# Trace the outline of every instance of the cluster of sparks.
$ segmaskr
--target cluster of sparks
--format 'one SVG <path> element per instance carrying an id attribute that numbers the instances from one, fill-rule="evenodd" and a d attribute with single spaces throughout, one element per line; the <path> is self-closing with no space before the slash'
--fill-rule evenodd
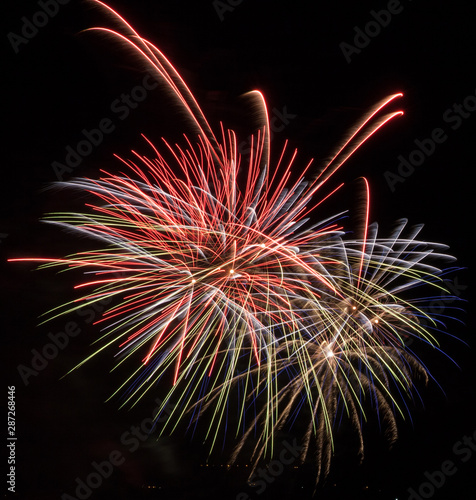
<path id="1" fill-rule="evenodd" d="M 278 161 L 271 165 L 269 125 L 264 97 L 256 90 L 249 95 L 261 108 L 263 125 L 253 136 L 249 155 L 239 154 L 235 133 L 222 127 L 217 139 L 186 84 L 163 54 L 109 7 L 95 1 L 119 22 L 122 29 L 93 28 L 121 41 L 166 84 L 189 117 L 198 139 L 192 141 L 185 136 L 183 146 L 163 141 L 162 152 L 144 137 L 154 156 L 148 157 L 133 151 L 132 159 L 119 158 L 128 174 L 102 171 L 99 180 L 79 178 L 59 184 L 89 194 L 92 199 L 84 213 L 56 213 L 45 216 L 48 222 L 100 242 L 97 248 L 62 258 L 14 259 L 40 262 L 42 266 L 85 270 L 86 280 L 75 287 L 85 292 L 81 297 L 49 312 L 49 319 L 109 298 L 111 304 L 96 324 L 101 331 L 97 349 L 80 364 L 111 348 L 117 349 L 118 365 L 136 359 L 136 368 L 118 389 L 131 404 L 168 386 L 163 407 L 173 401 L 174 408 L 162 431 L 173 431 L 182 420 L 209 419 L 207 437 L 213 449 L 219 435 L 234 421 L 237 442 L 233 458 L 244 452 L 250 440 L 254 439 L 253 463 L 272 455 L 277 434 L 298 417 L 308 419 L 302 437 L 302 459 L 312 450 L 317 459 L 317 477 L 328 474 L 337 424 L 344 416 L 355 430 L 363 453 L 362 423 L 369 409 L 378 413 L 391 442 L 397 438 L 396 417 L 405 414 L 402 401 L 415 394 L 415 379 L 428 380 L 428 370 L 409 346 L 414 338 L 438 349 L 436 334 L 442 326 L 427 310 L 431 298 L 415 295 L 414 290 L 423 285 L 442 295 L 445 271 L 436 264 L 452 260 L 444 246 L 418 239 L 422 226 L 410 227 L 405 219 L 397 222 L 388 237 L 379 236 L 377 223 L 370 224 L 369 182 L 360 179 L 365 200 L 361 231 L 355 238 L 342 225 L 342 213 L 313 224 L 321 209 L 317 207 L 342 186 L 328 187 L 340 167 L 381 127 L 403 112 L 382 113 L 402 95 L 391 95 L 373 108 L 316 176 L 311 163 L 300 169 L 296 153 L 285 145 Z"/>

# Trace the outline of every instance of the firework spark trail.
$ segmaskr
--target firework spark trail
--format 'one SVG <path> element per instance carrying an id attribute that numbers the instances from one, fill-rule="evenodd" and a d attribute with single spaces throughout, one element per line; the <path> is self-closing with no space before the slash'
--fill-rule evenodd
<path id="1" fill-rule="evenodd" d="M 327 475 L 333 448 L 333 432 L 339 416 L 346 414 L 359 439 L 359 454 L 363 454 L 363 440 L 360 423 L 370 408 L 376 410 L 388 427 L 390 440 L 396 439 L 396 413 L 404 415 L 399 396 L 413 394 L 415 376 L 429 377 L 425 366 L 406 344 L 408 337 L 416 337 L 436 348 L 439 325 L 425 310 L 425 297 L 415 298 L 406 295 L 421 285 L 443 287 L 442 271 L 428 260 L 448 258 L 445 247 L 417 240 L 421 225 L 408 230 L 406 220 L 399 221 L 389 238 L 378 238 L 376 224 L 369 224 L 370 188 L 365 178 L 365 225 L 360 239 L 348 240 L 339 221 L 343 213 L 311 223 L 321 205 L 344 185 L 328 186 L 330 180 L 366 141 L 403 111 L 382 113 L 403 94 L 397 93 L 379 102 L 355 128 L 319 174 L 314 176 L 312 161 L 299 168 L 296 150 L 290 152 L 285 142 L 276 165 L 272 166 L 269 120 L 265 99 L 257 89 L 248 94 L 260 109 L 263 125 L 252 136 L 249 156 L 239 155 L 236 134 L 222 125 L 216 136 L 189 88 L 162 51 L 143 38 L 113 9 L 99 1 L 92 2 L 111 15 L 120 30 L 102 27 L 89 30 L 108 35 L 134 53 L 166 86 L 189 118 L 194 138 L 184 135 L 182 144 L 171 144 L 164 138 L 160 147 L 143 135 L 152 157 L 132 151 L 132 159 L 117 158 L 125 172 L 114 174 L 102 169 L 100 179 L 75 179 L 57 185 L 89 194 L 84 213 L 57 212 L 44 217 L 47 222 L 100 243 L 101 247 L 60 258 L 9 259 L 42 263 L 40 267 L 82 270 L 87 278 L 74 287 L 84 295 L 47 313 L 47 320 L 107 298 L 114 299 L 94 326 L 102 329 L 94 350 L 76 368 L 113 346 L 117 352 L 116 368 L 137 359 L 135 367 L 113 395 L 125 392 L 124 403 L 135 404 L 158 386 L 169 384 L 163 406 L 172 400 L 177 403 L 162 431 L 175 430 L 183 420 L 195 421 L 206 413 L 210 416 L 206 436 L 213 449 L 227 424 L 229 400 L 236 396 L 238 410 L 236 432 L 244 431 L 233 457 L 242 452 L 253 431 L 258 436 L 252 457 L 255 465 L 265 456 L 272 456 L 275 435 L 299 413 L 308 421 L 304 435 L 303 460 L 312 445 L 317 450 L 317 477 Z M 422 326 L 420 319 L 429 320 L 430 327 Z"/>

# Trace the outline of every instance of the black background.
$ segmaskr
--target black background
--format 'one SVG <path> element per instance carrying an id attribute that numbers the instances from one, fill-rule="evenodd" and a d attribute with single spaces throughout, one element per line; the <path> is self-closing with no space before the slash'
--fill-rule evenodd
<path id="1" fill-rule="evenodd" d="M 441 353 L 427 353 L 428 365 L 438 382 L 421 390 L 424 403 L 411 408 L 413 420 L 400 421 L 401 440 L 389 451 L 379 433 L 369 425 L 365 464 L 357 467 L 344 443 L 328 481 L 316 491 L 317 498 L 359 498 L 405 499 L 426 480 L 424 473 L 437 470 L 449 459 L 458 469 L 431 497 L 437 499 L 473 499 L 476 455 L 464 462 L 452 452 L 455 443 L 476 431 L 474 400 L 474 347 L 470 276 L 474 243 L 473 177 L 476 112 L 454 130 L 443 119 L 444 111 L 476 92 L 475 50 L 476 46 L 475 7 L 465 1 L 402 1 L 403 10 L 348 63 L 339 44 L 353 42 L 355 26 L 362 28 L 372 19 L 371 11 L 386 8 L 386 2 L 278 2 L 245 0 L 219 15 L 213 1 L 110 1 L 119 10 L 143 36 L 159 46 L 183 75 L 216 130 L 220 120 L 246 138 L 257 122 L 238 96 L 256 87 L 264 92 L 269 106 L 295 115 L 283 131 L 274 135 L 274 146 L 278 151 L 285 139 L 298 148 L 302 166 L 315 157 L 317 166 L 332 152 L 351 127 L 380 99 L 399 90 L 405 95 L 397 104 L 405 113 L 368 142 L 335 179 L 346 182 L 350 193 L 358 176 L 366 175 L 372 188 L 371 218 L 387 229 L 397 218 L 406 217 L 413 223 L 425 222 L 424 239 L 448 243 L 463 269 L 457 276 L 466 312 L 453 313 L 466 324 L 449 321 L 448 330 L 464 342 L 442 337 L 442 348 L 459 364 L 459 369 Z M 118 410 L 118 400 L 104 402 L 117 385 L 117 377 L 108 373 L 114 362 L 108 354 L 64 378 L 60 378 L 86 355 L 96 330 L 85 317 L 71 316 L 81 331 L 59 355 L 25 385 L 17 366 L 31 366 L 32 349 L 41 349 L 49 341 L 47 335 L 63 330 L 67 317 L 37 327 L 39 315 L 70 297 L 74 276 L 34 270 L 33 265 L 5 264 L 8 257 L 62 255 L 76 249 L 74 239 L 37 221 L 48 210 L 68 210 L 79 201 L 45 188 L 57 179 L 50 163 L 64 160 L 67 145 L 75 146 L 82 138 L 80 130 L 95 128 L 103 117 L 113 117 L 116 127 L 76 169 L 74 175 L 94 175 L 100 167 L 115 168 L 113 153 L 126 156 L 132 148 L 146 150 L 140 132 L 157 142 L 161 136 L 174 140 L 187 127 L 166 91 L 154 90 L 123 121 L 111 112 L 111 103 L 143 81 L 144 69 L 106 38 L 82 30 L 105 22 L 103 17 L 86 3 L 70 1 L 15 53 L 6 34 L 20 34 L 25 17 L 30 20 L 40 8 L 38 2 L 3 2 L 4 38 L 3 146 L 0 245 L 2 264 L 3 352 L 7 369 L 6 385 L 16 385 L 17 419 L 17 498 L 61 498 L 63 492 L 75 496 L 76 478 L 85 478 L 93 470 L 91 464 L 105 460 L 113 450 L 119 450 L 127 460 L 91 494 L 91 498 L 234 498 L 243 490 L 252 498 L 311 498 L 312 469 L 284 473 L 261 495 L 245 485 L 244 475 L 236 468 L 226 474 L 220 466 L 226 459 L 214 456 L 208 468 L 202 467 L 206 456 L 198 438 L 176 436 L 155 442 L 152 437 L 133 454 L 121 442 L 121 435 L 153 413 L 154 401 L 145 401 L 132 411 Z M 408 158 L 416 139 L 425 139 L 438 127 L 444 128 L 449 138 L 392 192 L 384 176 L 385 171 L 397 172 L 399 154 Z M 350 207 L 349 197 L 341 195 L 322 208 L 321 218 Z"/>

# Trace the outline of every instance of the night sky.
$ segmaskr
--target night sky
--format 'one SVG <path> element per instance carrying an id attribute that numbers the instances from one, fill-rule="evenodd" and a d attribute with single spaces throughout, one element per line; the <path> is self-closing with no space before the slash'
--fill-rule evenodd
<path id="1" fill-rule="evenodd" d="M 257 125 L 256 118 L 239 96 L 252 89 L 263 90 L 272 116 L 278 116 L 273 141 L 276 153 L 287 138 L 299 151 L 299 166 L 314 157 L 318 168 L 335 149 L 352 126 L 379 100 L 398 91 L 405 95 L 390 110 L 402 109 L 405 113 L 369 141 L 340 172 L 336 181 L 347 183 L 345 190 L 319 209 L 321 220 L 340 210 L 352 209 L 355 180 L 365 174 L 371 186 L 371 220 L 378 220 L 384 234 L 398 218 L 425 224 L 422 238 L 447 244 L 463 269 L 450 277 L 454 293 L 464 300 L 453 304 L 462 310 L 446 310 L 448 335 L 440 337 L 443 353 L 420 351 L 436 381 L 419 388 L 423 402 L 409 403 L 413 419 L 399 420 L 401 438 L 390 451 L 373 417 L 364 428 L 366 456 L 362 466 L 357 463 L 352 440 L 343 428 L 331 475 L 316 491 L 316 499 L 467 499 L 474 498 L 476 461 L 475 348 L 471 277 L 474 254 L 474 184 L 476 129 L 476 6 L 466 1 L 383 0 L 368 2 L 214 1 L 113 0 L 109 3 L 169 57 L 192 90 L 216 131 L 221 120 L 245 140 Z M 120 408 L 120 397 L 105 402 L 121 381 L 121 373 L 112 372 L 114 349 L 63 378 L 64 374 L 91 352 L 90 345 L 100 331 L 93 324 L 101 312 L 90 309 L 40 325 L 39 315 L 75 296 L 71 288 L 80 279 L 76 273 L 37 272 L 32 264 L 5 263 L 7 258 L 27 256 L 60 256 L 83 249 L 85 242 L 38 221 L 45 212 L 80 209 L 84 200 L 50 188 L 59 176 L 51 164 L 64 162 L 69 151 L 105 118 L 110 126 L 96 146 L 68 172 L 59 172 L 65 182 L 75 176 L 97 176 L 100 168 L 119 169 L 113 154 L 128 157 L 131 148 L 150 153 L 140 136 L 141 132 L 157 143 L 163 137 L 174 140 L 191 130 L 167 91 L 160 88 L 146 91 L 144 99 L 126 106 L 118 100 L 144 83 L 147 73 L 132 56 L 105 37 L 82 30 L 107 23 L 105 17 L 84 1 L 43 2 L 27 1 L 3 2 L 4 36 L 3 148 L 0 235 L 3 353 L 7 370 L 4 386 L 16 386 L 16 494 L 5 494 L 5 498 L 40 499 L 83 498 L 101 499 L 312 498 L 312 465 L 286 468 L 262 493 L 246 484 L 245 463 L 226 472 L 226 451 L 212 455 L 206 468 L 207 449 L 201 445 L 200 433 L 158 438 L 133 433 L 155 409 L 154 395 L 131 410 Z M 75 489 L 104 461 L 117 461 L 107 478 L 91 491 Z M 33 356 L 61 332 L 69 333 L 67 344 L 44 365 Z M 402 160 L 417 159 L 412 171 L 399 167 Z M 444 480 L 434 471 L 448 470 Z M 441 482 L 432 487 L 429 477 Z"/>

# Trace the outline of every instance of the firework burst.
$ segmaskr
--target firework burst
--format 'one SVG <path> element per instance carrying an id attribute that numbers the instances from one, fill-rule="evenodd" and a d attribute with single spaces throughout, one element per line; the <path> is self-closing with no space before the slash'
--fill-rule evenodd
<path id="1" fill-rule="evenodd" d="M 41 266 L 83 270 L 87 278 L 76 286 L 84 295 L 47 313 L 49 319 L 108 298 L 113 300 L 95 327 L 102 330 L 95 349 L 77 368 L 103 351 L 116 348 L 117 366 L 136 360 L 136 367 L 115 393 L 125 393 L 125 403 L 133 404 L 162 384 L 168 392 L 163 404 L 174 400 L 175 408 L 162 431 L 173 430 L 184 417 L 194 419 L 211 410 L 208 435 L 212 449 L 227 423 L 228 404 L 233 388 L 239 387 L 237 428 L 245 431 L 235 450 L 235 459 L 251 436 L 257 436 L 254 463 L 272 451 L 275 434 L 299 414 L 309 422 L 303 437 L 303 460 L 311 446 L 316 446 L 318 476 L 327 474 L 332 453 L 335 422 L 345 413 L 359 436 L 359 454 L 364 453 L 361 425 L 369 405 L 381 415 L 391 442 L 396 438 L 396 414 L 404 414 L 399 402 L 401 394 L 413 395 L 415 376 L 429 377 L 425 366 L 408 347 L 408 339 L 416 337 L 435 347 L 438 325 L 425 310 L 425 299 L 406 295 L 422 284 L 441 288 L 443 271 L 429 263 L 431 257 L 446 258 L 445 247 L 416 240 L 421 227 L 405 231 L 407 223 L 401 220 L 388 238 L 378 238 L 376 224 L 369 226 L 369 186 L 364 179 L 366 199 L 363 236 L 359 239 L 348 239 L 339 221 L 341 213 L 312 224 L 322 203 L 342 187 L 329 187 L 331 179 L 364 142 L 402 111 L 384 114 L 384 110 L 403 94 L 394 94 L 378 103 L 344 141 L 317 176 L 311 162 L 300 168 L 296 153 L 285 144 L 277 162 L 271 164 L 270 129 L 265 99 L 258 90 L 248 94 L 260 107 L 263 126 L 251 136 L 250 154 L 240 155 L 236 134 L 222 126 L 217 138 L 187 85 L 160 50 L 142 37 L 116 12 L 101 2 L 94 2 L 112 16 L 121 29 L 93 28 L 123 43 L 157 78 L 164 82 L 189 118 L 193 135 L 184 136 L 182 145 L 163 141 L 160 149 L 144 136 L 150 155 L 133 152 L 130 159 L 118 158 L 124 171 L 117 175 L 102 169 L 99 179 L 76 179 L 59 184 L 62 188 L 79 190 L 90 197 L 83 213 L 58 212 L 44 217 L 47 222 L 86 237 L 100 244 L 99 248 L 60 258 L 10 259 L 40 262 Z M 255 415 L 245 420 L 251 406 Z"/>
<path id="2" fill-rule="evenodd" d="M 303 295 L 292 302 L 293 308 L 299 312 L 300 337 L 282 343 L 282 351 L 278 351 L 274 377 L 278 388 L 273 406 L 277 415 L 271 432 L 267 407 L 257 413 L 235 449 L 235 461 L 252 436 L 256 443 L 252 455 L 255 469 L 261 458 L 273 453 L 273 437 L 287 425 L 291 427 L 298 414 L 301 422 L 306 414 L 308 425 L 301 438 L 301 460 L 305 461 L 311 447 L 317 463 L 317 481 L 328 474 L 334 447 L 334 432 L 339 423 L 346 418 L 358 437 L 358 454 L 363 458 L 364 446 L 362 427 L 370 410 L 377 412 L 389 442 L 397 440 L 397 416 L 404 418 L 408 413 L 405 400 L 419 394 L 414 383 L 419 379 L 426 384 L 431 376 L 423 362 L 409 347 L 415 338 L 438 350 L 436 335 L 442 325 L 427 313 L 432 297 L 412 296 L 413 290 L 424 285 L 439 291 L 445 290 L 444 273 L 449 272 L 429 263 L 453 261 L 443 245 L 416 240 L 422 226 L 406 229 L 407 220 L 400 220 L 389 238 L 378 238 L 378 226 L 374 223 L 365 230 L 366 238 L 350 240 L 334 235 L 326 248 L 320 247 L 322 254 L 332 253 L 334 261 L 331 281 L 339 293 L 322 296 Z M 253 397 L 258 398 L 265 392 L 267 381 L 257 385 Z"/>

